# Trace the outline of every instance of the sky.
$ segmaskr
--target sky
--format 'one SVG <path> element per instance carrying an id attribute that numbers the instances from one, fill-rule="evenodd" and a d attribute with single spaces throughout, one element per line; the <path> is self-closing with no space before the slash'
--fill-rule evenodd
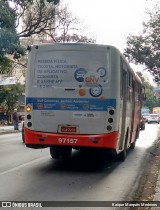
<path id="1" fill-rule="evenodd" d="M 153 6 L 155 5 L 156 1 L 160 1 L 160 0 L 101 0 L 97 1 L 91 0 L 60 0 L 64 4 L 68 4 L 68 9 L 82 21 L 85 26 L 88 26 L 86 31 L 83 33 L 90 36 L 94 35 L 96 39 L 96 43 L 101 44 L 105 44 L 112 45 L 116 47 L 123 53 L 126 46 L 126 38 L 129 34 L 133 34 L 137 35 L 141 33 L 142 29 L 142 22 L 146 20 L 147 17 L 145 13 L 147 9 L 152 10 Z M 155 84 L 152 80 L 152 76 L 147 72 L 143 71 L 144 67 L 130 63 L 131 67 L 136 71 L 141 71 L 149 80 L 152 85 L 155 86 Z"/>
<path id="2" fill-rule="evenodd" d="M 64 4 L 68 4 L 69 10 L 81 20 L 83 21 L 84 25 L 88 26 L 87 34 L 96 36 L 97 43 L 102 44 L 108 44 L 113 45 L 120 49 L 122 53 L 125 47 L 125 40 L 128 34 L 138 33 L 142 28 L 142 23 L 145 19 L 145 12 L 146 8 L 152 8 L 155 1 L 147 0 L 101 0 L 97 1 L 91 0 L 63 0 Z"/>

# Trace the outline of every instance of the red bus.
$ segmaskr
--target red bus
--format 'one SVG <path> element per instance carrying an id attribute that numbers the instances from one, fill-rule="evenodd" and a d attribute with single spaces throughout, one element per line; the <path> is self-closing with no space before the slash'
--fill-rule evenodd
<path id="1" fill-rule="evenodd" d="M 26 146 L 34 149 L 50 147 L 50 153 L 52 158 L 60 158 L 65 159 L 70 157 L 72 149 L 96 149 L 100 151 L 111 150 L 121 160 L 126 159 L 126 152 L 128 148 L 134 148 L 136 141 L 139 136 L 139 129 L 141 113 L 143 90 L 142 84 L 140 79 L 132 69 L 124 57 L 117 48 L 107 45 L 89 44 L 57 43 L 51 44 L 34 45 L 30 47 L 27 76 L 26 81 L 26 101 L 25 122 L 24 129 Z"/>

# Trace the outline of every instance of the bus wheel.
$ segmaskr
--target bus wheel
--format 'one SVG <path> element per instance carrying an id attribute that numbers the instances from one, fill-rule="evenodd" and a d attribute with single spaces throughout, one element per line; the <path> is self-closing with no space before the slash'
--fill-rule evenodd
<path id="1" fill-rule="evenodd" d="M 61 159 L 66 160 L 68 160 L 71 156 L 72 148 L 70 147 L 65 147 L 61 148 L 60 154 L 61 158 Z"/>
<path id="2" fill-rule="evenodd" d="M 51 146 L 50 149 L 50 154 L 52 158 L 56 159 L 60 159 L 60 151 L 59 147 L 53 146 Z"/>
<path id="3" fill-rule="evenodd" d="M 126 135 L 125 143 L 123 151 L 121 152 L 117 155 L 117 160 L 122 162 L 123 161 L 126 159 L 127 151 L 127 143 L 128 135 Z"/>
<path id="4" fill-rule="evenodd" d="M 136 141 L 135 141 L 131 143 L 130 149 L 135 149 Z"/>
<path id="5" fill-rule="evenodd" d="M 136 141 L 138 137 L 138 128 L 137 128 L 135 137 L 134 142 L 131 143 L 130 148 L 131 149 L 135 149 L 136 143 Z"/>
<path id="6" fill-rule="evenodd" d="M 117 155 L 117 160 L 122 162 L 123 161 L 126 159 L 126 148 L 124 148 L 124 150 Z"/>
<path id="7" fill-rule="evenodd" d="M 60 146 L 62 147 L 56 146 L 51 146 L 50 149 L 50 154 L 52 158 L 57 159 L 61 159 L 65 160 L 69 159 L 71 155 L 72 149 L 71 147 L 64 147 Z"/>

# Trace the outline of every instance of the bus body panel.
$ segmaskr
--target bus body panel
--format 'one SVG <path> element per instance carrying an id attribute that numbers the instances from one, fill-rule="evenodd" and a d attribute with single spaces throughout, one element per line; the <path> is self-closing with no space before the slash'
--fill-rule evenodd
<path id="1" fill-rule="evenodd" d="M 114 99 L 107 99 L 102 101 L 100 100 L 95 99 L 91 100 L 93 101 L 92 103 L 90 99 L 83 99 L 79 100 L 74 98 L 70 99 L 58 98 L 53 100 L 44 98 L 38 99 L 36 98 L 30 99 L 31 100 L 27 100 L 28 104 L 32 105 L 32 110 L 33 108 L 32 115 L 34 116 L 33 121 L 33 125 L 31 129 L 32 130 L 36 130 L 45 132 L 52 132 L 54 133 L 58 131 L 58 127 L 64 125 L 70 125 L 78 127 L 76 133 L 83 134 L 99 134 L 104 133 L 107 116 L 107 111 L 108 107 L 112 107 L 115 108 L 116 106 L 116 100 Z M 67 101 L 66 106 L 73 105 L 76 104 L 75 101 L 78 103 L 77 108 L 76 105 L 74 107 L 74 109 L 78 108 L 80 106 L 82 107 L 90 105 L 91 108 L 92 104 L 94 105 L 93 110 L 82 110 L 81 108 L 78 110 L 60 110 L 60 107 L 62 103 L 61 101 Z M 56 104 L 58 107 L 56 111 L 53 107 L 52 102 L 47 103 L 41 101 L 46 101 L 57 101 Z M 45 107 L 46 106 L 50 108 L 38 108 L 39 104 L 39 103 L 36 102 L 40 99 L 41 103 L 41 106 Z M 101 111 L 96 111 L 99 109 L 101 109 Z M 24 121 L 27 123 L 28 120 Z M 46 125 L 47 123 L 47 126 L 43 126 Z M 96 109 L 97 106 L 97 110 Z"/>
<path id="2" fill-rule="evenodd" d="M 69 125 L 78 126 L 78 132 L 81 134 L 99 134 L 106 133 L 107 119 L 107 111 L 110 107 L 116 110 L 116 99 L 118 94 L 114 84 L 110 84 L 111 80 L 110 63 L 110 48 L 104 47 L 94 47 L 90 49 L 90 46 L 72 45 L 51 45 L 41 45 L 37 50 L 34 46 L 30 53 L 28 68 L 34 70 L 28 72 L 28 76 L 30 83 L 25 86 L 33 86 L 30 88 L 26 88 L 26 105 L 29 104 L 32 106 L 33 124 L 29 129 L 38 131 L 57 132 L 59 126 L 64 125 Z M 118 125 L 116 118 L 113 123 L 114 130 L 118 130 Z M 25 125 L 27 128 L 27 118 L 25 121 Z M 114 82 L 118 82 L 115 78 Z M 43 126 L 47 124 L 47 127 Z"/>
<path id="3" fill-rule="evenodd" d="M 73 146 L 86 147 L 109 148 L 114 149 L 117 153 L 122 152 L 127 141 L 127 148 L 134 142 L 135 142 L 139 132 L 139 127 L 141 103 L 140 98 L 140 90 L 141 83 L 121 53 L 114 47 L 105 45 L 89 44 L 76 44 L 64 43 L 62 44 L 45 44 L 32 46 L 29 55 L 28 68 L 26 84 L 26 107 L 25 120 L 25 143 L 30 147 L 35 145 L 35 149 L 39 146 L 68 145 Z M 76 146 L 73 142 L 73 139 L 77 139 Z M 63 142 L 65 138 L 69 143 Z"/>
<path id="4" fill-rule="evenodd" d="M 43 146 L 44 145 L 50 146 L 54 145 L 78 147 L 78 148 L 81 147 L 90 147 L 105 148 L 116 149 L 117 142 L 118 138 L 118 132 L 114 132 L 109 134 L 93 135 L 78 135 L 72 134 L 74 135 L 58 134 L 44 132 L 32 131 L 28 129 L 25 129 L 25 135 L 26 139 L 25 144 L 29 146 L 29 145 L 33 144 L 38 146 L 39 145 Z"/>

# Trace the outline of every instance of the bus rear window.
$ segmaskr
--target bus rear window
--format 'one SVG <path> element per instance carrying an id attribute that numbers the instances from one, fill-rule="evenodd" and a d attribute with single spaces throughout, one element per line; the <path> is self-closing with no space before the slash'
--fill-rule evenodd
<path id="1" fill-rule="evenodd" d="M 76 87 L 82 84 L 88 86 L 99 84 L 103 85 L 109 83 L 109 56 L 107 52 L 101 52 L 79 51 L 41 51 L 37 53 L 35 60 L 34 73 L 34 82 L 33 86 L 36 86 L 41 88 L 64 87 Z"/>

